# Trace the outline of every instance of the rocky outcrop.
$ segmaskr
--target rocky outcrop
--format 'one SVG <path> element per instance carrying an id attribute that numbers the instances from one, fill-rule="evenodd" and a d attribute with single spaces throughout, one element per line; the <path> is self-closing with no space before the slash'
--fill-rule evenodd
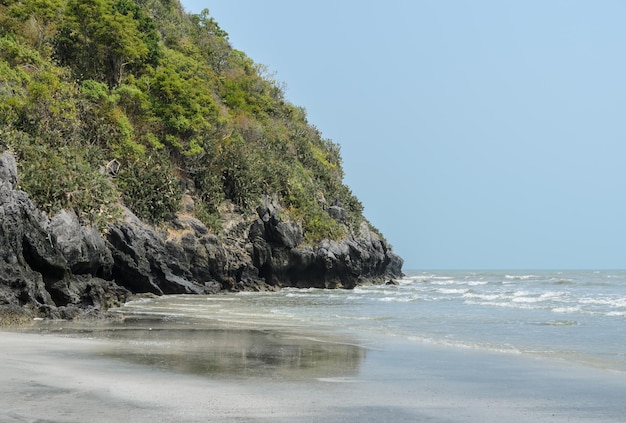
<path id="1" fill-rule="evenodd" d="M 95 228 L 82 225 L 74 212 L 63 210 L 50 219 L 36 208 L 25 193 L 17 189 L 17 168 L 13 156 L 6 152 L 0 155 L 0 316 L 12 321 L 38 316 L 56 318 L 70 318 L 99 314 L 111 307 L 118 305 L 135 293 L 172 294 L 210 294 L 225 290 L 271 290 L 288 287 L 350 288 L 363 283 L 381 283 L 401 276 L 402 259 L 364 221 L 357 232 L 340 241 L 324 240 L 316 246 L 305 245 L 302 227 L 299 223 L 281 219 L 281 209 L 277 202 L 266 197 L 255 215 L 248 218 L 234 214 L 220 238 L 212 234 L 201 222 L 190 215 L 181 214 L 166 226 L 157 228 L 143 223 L 129 210 L 125 209 L 123 219 L 109 226 L 106 235 L 101 235 Z M 345 210 L 336 204 L 328 208 L 329 214 L 340 222 L 346 218 Z"/>
<path id="2" fill-rule="evenodd" d="M 24 192 L 17 190 L 17 169 L 14 157 L 5 152 L 0 157 L 0 314 L 15 316 L 18 310 L 27 317 L 41 316 L 57 318 L 99 313 L 125 300 L 129 292 L 110 281 L 99 277 L 104 275 L 92 265 L 84 266 L 102 255 L 106 256 L 106 248 L 101 250 L 102 240 L 97 237 L 91 238 L 92 232 L 85 228 L 70 226 L 62 230 L 59 223 L 65 216 L 51 222 L 47 217 L 36 208 Z M 61 235 L 59 244 L 55 231 Z"/>
<path id="3" fill-rule="evenodd" d="M 203 294 L 216 293 L 221 288 L 214 277 L 221 275 L 218 268 L 223 258 L 216 238 L 208 236 L 208 230 L 198 221 L 191 222 L 180 219 L 176 220 L 179 230 L 169 229 L 175 235 L 171 236 L 167 230 L 159 231 L 144 224 L 128 210 L 125 210 L 125 217 L 122 222 L 111 226 L 107 238 L 114 261 L 112 275 L 116 282 L 135 292 L 150 292 L 158 295 L 167 294 Z M 216 258 L 213 262 L 208 258 L 212 257 Z M 216 251 L 209 251 L 214 246 Z"/>
<path id="4" fill-rule="evenodd" d="M 259 270 L 259 276 L 272 286 L 335 288 L 352 288 L 359 284 L 382 282 L 386 279 L 401 277 L 402 259 L 391 251 L 387 243 L 376 234 L 365 221 L 361 223 L 358 233 L 339 241 L 325 240 L 315 247 L 301 245 L 303 240 L 302 228 L 294 221 L 280 221 L 280 207 L 266 199 L 264 204 L 257 209 L 259 217 L 250 228 L 249 239 L 253 246 L 253 263 Z M 335 206 L 334 212 L 341 216 L 345 216 L 345 211 L 336 211 L 341 207 Z"/>

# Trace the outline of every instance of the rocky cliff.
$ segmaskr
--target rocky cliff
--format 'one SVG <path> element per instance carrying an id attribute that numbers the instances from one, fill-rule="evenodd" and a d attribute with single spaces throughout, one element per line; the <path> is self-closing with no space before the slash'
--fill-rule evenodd
<path id="1" fill-rule="evenodd" d="M 359 230 L 340 241 L 325 240 L 314 246 L 304 245 L 301 225 L 295 222 L 281 220 L 281 207 L 275 199 L 265 197 L 254 216 L 233 218 L 220 237 L 211 234 L 204 224 L 190 215 L 179 213 L 173 221 L 158 227 L 147 225 L 125 208 L 123 218 L 108 227 L 104 236 L 94 228 L 82 226 L 73 211 L 63 210 L 50 218 L 38 209 L 24 192 L 17 189 L 17 169 L 14 157 L 6 151 L 0 157 L 0 320 L 15 321 L 36 317 L 71 318 L 100 314 L 109 308 L 121 304 L 135 293 L 172 294 L 212 294 L 220 291 L 255 290 L 271 290 L 287 287 L 350 288 L 362 283 L 379 283 L 401 276 L 402 259 L 365 222 L 360 225 Z M 341 219 L 341 205 L 334 205 L 327 212 L 337 219 Z"/>

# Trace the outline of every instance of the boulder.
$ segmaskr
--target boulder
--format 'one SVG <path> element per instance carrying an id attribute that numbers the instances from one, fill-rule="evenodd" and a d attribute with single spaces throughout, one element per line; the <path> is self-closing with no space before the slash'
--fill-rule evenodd
<path id="1" fill-rule="evenodd" d="M 345 222 L 347 218 L 347 214 L 346 209 L 340 206 L 334 205 L 329 207 L 328 206 L 327 212 L 332 218 L 340 222 Z"/>
<path id="2" fill-rule="evenodd" d="M 113 264 L 113 258 L 104 240 L 95 227 L 86 227 L 81 225 L 77 216 L 73 211 L 62 210 L 51 219 L 47 229 L 52 236 L 57 247 L 67 262 L 73 274 L 90 274 L 97 277 L 110 278 Z"/>

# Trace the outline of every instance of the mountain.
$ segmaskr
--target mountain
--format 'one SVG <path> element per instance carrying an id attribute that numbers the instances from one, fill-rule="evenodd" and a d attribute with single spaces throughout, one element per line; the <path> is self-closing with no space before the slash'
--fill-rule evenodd
<path id="1" fill-rule="evenodd" d="M 177 0 L 1 0 L 0 9 L 0 305 L 18 316 L 71 317 L 106 310 L 136 293 L 210 293 L 222 290 L 275 289 L 285 286 L 350 288 L 360 283 L 385 281 L 401 275 L 402 260 L 363 216 L 363 206 L 343 182 L 340 149 L 307 121 L 305 110 L 287 101 L 279 83 L 261 66 L 230 45 L 227 34 L 206 10 L 199 14 L 187 14 Z"/>

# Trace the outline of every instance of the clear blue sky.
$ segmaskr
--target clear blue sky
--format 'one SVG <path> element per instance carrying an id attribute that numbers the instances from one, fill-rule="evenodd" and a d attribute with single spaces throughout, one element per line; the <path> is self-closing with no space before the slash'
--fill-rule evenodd
<path id="1" fill-rule="evenodd" d="M 393 0 L 381 1 L 313 0 L 182 0 L 184 7 L 194 13 L 207 7 L 223 29 L 229 32 L 231 44 L 257 62 L 268 66 L 285 85 L 288 100 L 307 109 L 310 122 L 341 147 L 347 183 L 364 204 L 366 217 L 380 229 L 405 261 L 405 269 L 485 269 L 626 268 L 626 1 L 527 0 L 513 1 Z"/>

